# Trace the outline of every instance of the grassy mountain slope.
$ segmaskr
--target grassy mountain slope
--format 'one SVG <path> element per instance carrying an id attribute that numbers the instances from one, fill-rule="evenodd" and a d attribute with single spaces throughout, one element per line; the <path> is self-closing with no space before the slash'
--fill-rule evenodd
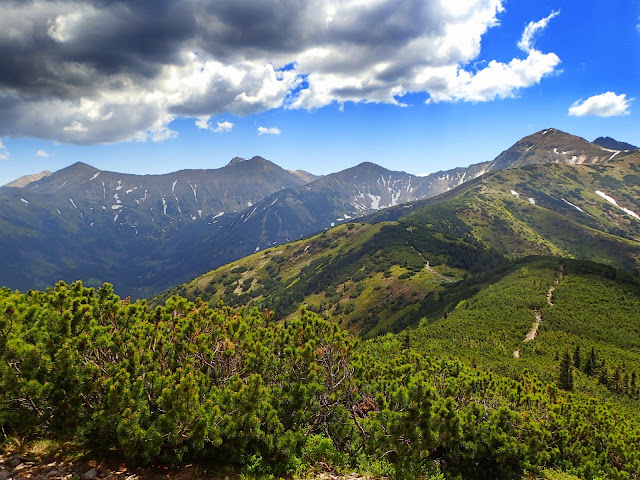
<path id="1" fill-rule="evenodd" d="M 557 164 L 535 165 L 491 173 L 436 198 L 390 209 L 375 216 L 371 220 L 392 217 L 392 221 L 341 225 L 316 236 L 260 252 L 218 269 L 164 293 L 161 300 L 176 292 L 194 300 L 198 296 L 214 304 L 221 300 L 230 305 L 255 304 L 274 309 L 279 319 L 292 314 L 299 303 L 305 303 L 313 310 L 347 328 L 367 336 L 416 324 L 421 317 L 436 317 L 468 296 L 464 281 L 459 287 L 458 281 L 475 274 L 485 272 L 505 262 L 503 256 L 515 258 L 531 255 L 550 255 L 588 259 L 628 269 L 636 269 L 640 261 L 640 221 L 631 214 L 640 210 L 640 188 L 637 180 L 639 154 L 603 164 L 577 166 Z M 601 195 L 617 201 L 616 207 Z"/>
<path id="2" fill-rule="evenodd" d="M 553 163 L 574 164 L 591 164 L 603 162 L 620 154 L 619 150 L 608 150 L 597 144 L 589 142 L 582 138 L 553 128 L 549 128 L 525 137 L 517 142 L 507 150 L 501 153 L 491 164 L 491 169 L 498 169 L 517 168 L 527 165 Z"/>
<path id="3" fill-rule="evenodd" d="M 442 316 L 423 319 L 418 327 L 404 332 L 397 338 L 424 354 L 460 359 L 469 364 L 515 378 L 526 372 L 532 373 L 546 382 L 559 382 L 560 360 L 566 352 L 571 356 L 575 394 L 613 401 L 621 408 L 635 408 L 640 394 L 640 339 L 637 314 L 640 309 L 640 276 L 628 274 L 599 264 L 577 260 L 537 257 L 518 261 L 482 282 L 475 279 L 456 286 L 458 292 L 466 290 L 465 298 L 455 303 L 463 295 L 444 295 L 443 300 L 447 305 L 448 313 Z M 536 330 L 537 319 L 541 320 Z"/>
<path id="4" fill-rule="evenodd" d="M 640 155 L 636 154 L 597 165 L 570 165 L 556 164 L 536 165 L 490 173 L 443 196 L 414 204 L 409 208 L 394 208 L 371 217 L 370 221 L 403 219 L 406 223 L 427 225 L 459 235 L 470 235 L 487 246 L 511 256 L 538 254 L 573 256 L 633 268 L 640 263 L 640 208 Z"/>
<path id="5" fill-rule="evenodd" d="M 504 261 L 501 255 L 486 249 L 469 238 L 461 238 L 431 230 L 426 227 L 401 223 L 381 223 L 377 224 L 345 224 L 312 237 L 260 252 L 217 269 L 188 283 L 165 292 L 152 301 L 159 302 L 176 293 L 195 299 L 199 296 L 214 304 L 221 300 L 230 305 L 257 304 L 275 311 L 277 318 L 285 318 L 296 313 L 299 304 L 303 302 L 326 318 L 331 317 L 343 327 L 366 334 L 375 334 L 397 325 L 404 325 L 420 318 L 419 302 L 430 296 L 437 296 L 443 285 L 495 266 Z"/>
<path id="6" fill-rule="evenodd" d="M 568 180 L 564 184 L 576 194 L 553 192 L 551 184 L 564 185 L 551 174 L 550 184 L 506 170 L 503 177 L 495 176 L 520 194 L 521 205 L 491 189 L 486 195 L 472 189 L 468 207 L 451 201 L 442 212 L 461 216 L 448 224 L 463 223 L 443 232 L 458 234 L 461 228 L 486 245 L 508 254 L 550 253 L 579 256 L 614 263 L 630 257 L 639 234 L 633 220 L 603 198 L 615 199 L 623 207 L 637 213 L 637 190 L 628 185 L 639 172 L 630 170 L 630 180 L 607 173 L 607 161 L 630 158 L 628 152 L 611 151 L 580 138 L 550 128 L 522 139 L 493 161 L 419 177 L 365 163 L 306 184 L 303 178 L 259 157 L 248 160 L 236 158 L 225 167 L 213 170 L 184 170 L 164 175 L 129 175 L 99 170 L 81 162 L 21 188 L 0 187 L 0 247 L 5 255 L 0 262 L 0 283 L 19 289 L 43 288 L 59 279 L 70 281 L 81 279 L 92 286 L 112 281 L 120 294 L 138 297 L 150 295 L 260 249 L 295 240 L 382 209 L 416 201 L 422 206 L 441 204 L 453 191 L 458 199 L 467 182 L 478 187 L 477 177 L 515 166 L 544 163 L 547 170 L 531 170 L 545 176 L 552 170 L 548 163 L 554 161 L 562 174 L 565 162 L 605 169 L 573 181 L 568 170 L 563 174 Z M 579 187 L 592 179 L 605 197 L 594 198 L 594 190 L 583 198 L 590 206 L 582 206 Z M 582 251 L 576 253 L 571 236 L 584 238 Z M 403 216 L 413 209 L 405 205 L 388 215 Z M 526 208 L 526 198 L 535 198 L 541 208 Z M 442 193 L 436 202 L 422 204 L 417 201 Z M 583 226 L 614 235 L 610 239 Z M 584 210 L 584 218 L 576 218 L 577 207 Z M 425 212 L 423 224 L 432 223 Z M 621 242 L 618 237 L 624 237 L 632 243 Z M 566 166 L 581 171 L 582 166 Z M 562 217 L 570 218 L 566 227 Z M 635 260 L 625 260 L 630 267 Z"/>

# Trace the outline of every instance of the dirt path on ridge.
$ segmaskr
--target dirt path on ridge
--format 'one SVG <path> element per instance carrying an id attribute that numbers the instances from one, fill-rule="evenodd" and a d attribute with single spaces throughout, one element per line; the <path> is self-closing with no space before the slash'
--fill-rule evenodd
<path id="1" fill-rule="evenodd" d="M 409 238 L 408 244 L 425 262 L 425 270 L 443 281 L 448 283 L 452 283 L 458 281 L 456 278 L 448 277 L 438 272 L 430 266 L 429 260 L 425 258 L 423 254 L 412 244 Z M 407 229 L 410 233 L 410 238 L 412 234 L 412 229 Z"/>
<path id="2" fill-rule="evenodd" d="M 528 342 L 532 341 L 536 338 L 537 332 L 542 321 L 541 313 L 539 309 L 534 309 L 535 321 L 531 329 L 524 338 L 523 342 Z M 547 291 L 546 296 L 549 306 L 554 306 L 553 299 L 553 293 L 557 285 L 559 284 L 563 277 L 564 269 L 564 265 L 560 265 L 559 272 L 554 282 Z M 514 359 L 520 358 L 520 349 L 513 352 Z"/>
<path id="3" fill-rule="evenodd" d="M 444 281 L 448 283 L 452 283 L 458 280 L 455 279 L 450 277 L 448 277 L 438 272 L 431 267 L 430 268 L 429 260 L 425 259 L 426 264 L 425 265 L 425 270 Z M 424 260 L 424 256 L 419 252 L 422 257 Z"/>

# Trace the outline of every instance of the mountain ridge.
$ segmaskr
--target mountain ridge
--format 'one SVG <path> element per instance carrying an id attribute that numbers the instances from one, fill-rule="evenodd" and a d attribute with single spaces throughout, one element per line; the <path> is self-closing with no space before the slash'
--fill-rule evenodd
<path id="1" fill-rule="evenodd" d="M 290 308 L 304 302 L 317 312 L 332 316 L 345 328 L 369 335 L 381 333 L 391 328 L 395 331 L 413 324 L 423 315 L 442 314 L 442 305 L 437 300 L 447 286 L 509 259 L 540 255 L 585 259 L 628 270 L 640 269 L 640 199 L 640 153 L 599 164 L 578 165 L 547 163 L 491 172 L 444 194 L 407 205 L 399 205 L 360 219 L 353 219 L 316 235 L 264 250 L 222 266 L 158 297 L 159 302 L 176 293 L 195 300 L 196 295 L 215 304 L 221 299 L 228 305 L 254 304 L 275 310 L 280 319 L 296 313 Z M 343 292 L 339 301 L 333 300 L 334 291 Z"/>
<path id="2" fill-rule="evenodd" d="M 638 150 L 638 147 L 625 142 L 618 141 L 610 137 L 597 137 L 592 143 L 602 146 L 601 147 L 613 150 L 628 151 Z"/>
<path id="3" fill-rule="evenodd" d="M 187 169 L 160 175 L 135 175 L 104 171 L 80 162 L 18 190 L 4 187 L 0 191 L 0 245 L 6 253 L 0 281 L 16 288 L 44 287 L 60 278 L 72 281 L 80 277 L 93 286 L 109 279 L 135 297 L 149 295 L 254 252 L 315 233 L 386 209 L 385 214 L 401 217 L 414 210 L 414 203 L 453 191 L 469 182 L 476 183 L 503 166 L 527 163 L 604 165 L 611 159 L 617 160 L 629 154 L 610 152 L 585 140 L 554 129 L 547 129 L 524 138 L 492 161 L 418 177 L 404 172 L 394 172 L 369 161 L 317 179 L 309 183 L 259 156 L 214 170 Z M 640 209 L 618 198 L 623 207 L 635 212 Z M 617 196 L 602 186 L 601 191 L 612 199 Z M 583 155 L 582 163 L 572 159 Z M 570 195 L 564 199 L 574 204 Z"/>

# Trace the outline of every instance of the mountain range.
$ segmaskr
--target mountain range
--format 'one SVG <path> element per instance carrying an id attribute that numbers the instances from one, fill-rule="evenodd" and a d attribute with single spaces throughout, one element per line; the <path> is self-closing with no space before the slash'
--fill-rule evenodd
<path id="1" fill-rule="evenodd" d="M 425 316 L 441 315 L 446 305 L 442 296 L 461 280 L 498 267 L 515 259 L 535 255 L 586 259 L 628 270 L 638 269 L 640 264 L 640 153 L 595 164 L 577 165 L 551 163 L 491 172 L 439 196 L 390 208 L 313 236 L 254 254 L 219 268 L 162 294 L 154 300 L 160 302 L 175 293 L 194 299 L 199 296 L 214 304 L 221 300 L 230 305 L 258 305 L 274 310 L 280 319 L 292 315 L 299 304 L 304 303 L 360 334 L 375 335 L 390 329 L 397 331 Z M 455 296 L 451 308 L 464 298 Z"/>
<path id="2" fill-rule="evenodd" d="M 640 338 L 637 319 L 640 303 L 640 152 L 608 149 L 550 128 L 522 139 L 491 162 L 420 177 L 366 163 L 323 177 L 286 171 L 261 158 L 235 159 L 222 169 L 149 176 L 124 175 L 77 164 L 24 186 L 0 188 L 0 246 L 5 254 L 0 275 L 33 283 L 48 278 L 83 278 L 88 285 L 112 280 L 124 294 L 143 296 L 168 289 L 140 303 L 116 296 L 108 283 L 98 290 L 61 282 L 43 292 L 0 289 L 0 333 L 4 328 L 2 411 L 7 431 L 31 436 L 35 425 L 52 438 L 68 440 L 71 427 L 79 446 L 120 454 L 135 461 L 225 461 L 259 441 L 269 446 L 242 463 L 248 473 L 275 472 L 262 461 L 283 462 L 274 452 L 297 448 L 300 458 L 332 468 L 340 465 L 384 477 L 411 469 L 433 478 L 635 478 L 639 471 Z M 199 433 L 210 426 L 211 449 L 193 454 L 184 446 L 203 444 Z"/>
<path id="3" fill-rule="evenodd" d="M 178 284 L 214 268 L 263 249 L 300 238 L 379 211 L 398 217 L 415 210 L 413 203 L 441 195 L 445 198 L 466 182 L 476 185 L 501 170 L 552 164 L 573 166 L 600 165 L 630 156 L 633 152 L 615 151 L 554 129 L 546 129 L 522 139 L 492 161 L 436 173 L 422 177 L 388 170 L 369 162 L 323 177 L 316 177 L 304 171 L 289 172 L 260 157 L 246 160 L 236 157 L 225 167 L 213 170 L 184 170 L 164 175 L 134 175 L 103 171 L 80 162 L 21 187 L 0 187 L 0 246 L 6 254 L 2 260 L 0 282 L 13 288 L 42 288 L 60 279 L 70 281 L 80 278 L 91 286 L 113 281 L 119 292 L 136 297 L 147 296 Z M 589 211 L 587 225 L 633 241 L 635 230 L 611 213 L 607 219 Z M 639 211 L 631 192 L 617 200 L 630 211 Z M 576 194 L 567 193 L 560 202 L 577 212 Z M 528 206 L 528 193 L 514 177 L 514 190 L 522 189 L 521 201 Z M 541 207 L 548 200 L 545 196 L 537 198 Z M 623 211 L 610 205 L 608 212 Z M 530 247 L 521 246 L 522 253 L 528 252 Z M 628 175 L 635 175 L 630 165 Z M 581 188 L 580 180 L 573 188 Z"/>

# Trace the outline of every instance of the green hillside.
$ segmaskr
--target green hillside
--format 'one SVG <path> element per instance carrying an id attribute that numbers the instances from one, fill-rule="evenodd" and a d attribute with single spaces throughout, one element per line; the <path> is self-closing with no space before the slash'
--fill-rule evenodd
<path id="1" fill-rule="evenodd" d="M 372 217 L 370 223 L 341 225 L 315 236 L 260 252 L 220 268 L 164 293 L 151 302 L 159 302 L 177 293 L 193 300 L 200 297 L 214 306 L 221 301 L 230 306 L 254 305 L 273 310 L 279 319 L 288 318 L 302 302 L 311 310 L 353 332 L 367 337 L 417 324 L 421 317 L 434 318 L 469 295 L 466 285 L 481 285 L 484 277 L 495 278 L 494 269 L 514 259 L 532 255 L 547 255 L 591 260 L 627 270 L 637 269 L 640 264 L 640 221 L 632 215 L 640 211 L 640 155 L 633 155 L 602 165 L 534 165 L 492 173 L 434 199 L 398 207 Z M 617 207 L 595 192 L 600 192 L 617 202 Z"/>
<path id="2" fill-rule="evenodd" d="M 368 218 L 368 223 L 346 223 L 313 236 L 262 251 L 219 268 L 147 301 L 120 300 L 109 284 L 95 291 L 79 283 L 23 293 L 0 289 L 0 427 L 6 439 L 65 441 L 81 448 L 110 451 L 133 463 L 174 465 L 213 462 L 256 477 L 305 476 L 313 468 L 404 478 L 635 479 L 640 475 L 640 195 L 640 153 L 592 165 L 545 164 L 492 172 L 432 199 L 396 207 Z"/>
<path id="3" fill-rule="evenodd" d="M 442 320 L 411 331 L 361 342 L 303 308 L 294 320 L 275 323 L 268 312 L 246 309 L 214 308 L 175 297 L 153 310 L 144 302 L 131 303 L 114 295 L 110 286 L 97 290 L 61 283 L 48 291 L 23 294 L 0 289 L 0 426 L 5 437 L 70 443 L 99 452 L 109 451 L 137 464 L 162 463 L 172 465 L 213 462 L 233 467 L 260 478 L 284 475 L 304 476 L 313 465 L 396 478 L 489 478 L 636 478 L 640 470 L 640 422 L 636 387 L 603 388 L 591 393 L 592 376 L 573 372 L 570 358 L 565 378 L 576 378 L 575 385 L 562 385 L 562 360 L 556 368 L 557 382 L 523 369 L 516 376 L 500 373 L 500 363 L 527 328 L 523 313 L 511 323 L 498 315 L 529 311 L 546 302 L 547 285 L 560 270 L 556 259 L 528 261 L 507 273 L 498 283 L 470 298 Z M 601 277 L 597 266 L 568 262 L 557 288 L 556 318 L 543 310 L 543 324 L 558 334 L 571 335 L 585 347 L 593 345 L 597 353 L 596 371 L 604 371 L 603 362 L 618 352 L 626 352 L 624 379 L 638 370 L 635 348 L 639 338 L 631 320 L 640 300 L 637 279 Z M 606 288 L 604 295 L 624 295 L 625 301 L 591 316 L 603 335 L 589 335 L 565 323 L 566 316 L 587 305 L 580 295 L 569 294 L 588 276 Z M 450 349 L 426 340 L 446 330 L 462 361 L 441 354 Z M 477 321 L 482 312 L 497 319 L 489 332 Z M 528 356 L 549 359 L 543 354 L 522 350 L 521 359 L 508 358 L 508 362 L 527 362 Z M 559 345 L 561 341 L 542 335 L 531 343 Z M 469 365 L 470 355 L 478 357 L 477 366 Z M 605 334 L 620 327 L 621 334 Z M 488 347 L 486 359 L 479 356 Z M 471 333 L 459 328 L 472 326 Z"/>
<path id="4" fill-rule="evenodd" d="M 460 238 L 450 234 L 434 231 L 426 226 L 392 223 L 342 225 L 310 238 L 260 252 L 215 270 L 184 285 L 170 290 L 152 300 L 152 305 L 161 302 L 173 294 L 179 294 L 191 299 L 201 297 L 214 306 L 221 300 L 227 305 L 236 306 L 247 304 L 272 309 L 278 319 L 289 318 L 302 302 L 311 310 L 349 330 L 365 335 L 372 335 L 417 322 L 424 313 L 420 302 L 433 303 L 428 299 L 437 297 L 446 285 L 476 273 L 495 267 L 505 261 L 502 256 L 481 246 L 471 238 Z M 437 310 L 442 307 L 436 302 L 428 308 Z"/>
<path id="5" fill-rule="evenodd" d="M 615 398 L 623 404 L 640 396 L 640 316 L 640 277 L 598 264 L 576 260 L 548 258 L 534 258 L 516 262 L 497 279 L 455 305 L 450 305 L 448 313 L 438 318 L 424 318 L 418 327 L 402 333 L 413 347 L 425 354 L 463 359 L 469 364 L 484 367 L 514 378 L 526 371 L 549 382 L 558 380 L 558 369 L 563 355 L 568 352 L 574 364 L 575 391 L 603 398 Z"/>
<path id="6" fill-rule="evenodd" d="M 633 269 L 640 264 L 640 180 L 640 153 L 602 164 L 590 165 L 571 165 L 557 164 L 533 165 L 491 173 L 446 195 L 412 205 L 409 209 L 395 208 L 372 217 L 372 221 L 401 218 L 409 224 L 421 224 L 460 235 L 469 235 L 486 245 L 512 257 L 535 254 L 572 256 L 611 264 Z M 618 206 L 605 199 L 602 194 L 617 202 Z"/>

